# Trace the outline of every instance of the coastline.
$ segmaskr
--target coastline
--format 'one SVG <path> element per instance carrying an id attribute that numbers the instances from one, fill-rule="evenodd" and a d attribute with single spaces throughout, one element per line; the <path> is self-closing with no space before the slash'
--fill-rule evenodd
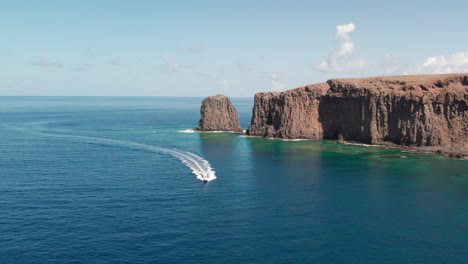
<path id="1" fill-rule="evenodd" d="M 468 75 L 464 73 L 416 75 L 398 76 L 382 76 L 363 78 L 331 79 L 323 83 L 313 84 L 281 92 L 262 92 L 255 95 L 251 124 L 247 130 L 247 134 L 260 137 L 286 139 L 306 139 L 317 140 L 328 139 L 351 143 L 378 145 L 398 148 L 406 151 L 437 154 L 454 158 L 463 158 L 468 156 L 468 145 L 466 131 L 467 123 L 466 114 L 468 95 Z"/>
<path id="2" fill-rule="evenodd" d="M 245 132 L 245 130 L 243 130 L 243 132 L 230 131 L 218 130 L 214 131 L 208 130 L 201 130 L 197 128 L 193 128 L 191 129 L 179 130 L 176 132 L 185 133 L 225 133 L 240 134 L 244 134 Z"/>
<path id="3" fill-rule="evenodd" d="M 398 149 L 405 152 L 420 153 L 433 154 L 456 159 L 463 160 L 468 160 L 468 149 L 456 149 L 447 147 L 433 146 L 423 146 L 419 147 L 413 146 L 402 146 L 389 142 L 380 142 L 377 144 L 368 144 L 351 141 L 339 140 L 329 140 L 336 142 L 346 145 L 360 146 L 367 147 L 376 147 L 391 148 Z M 273 140 L 290 141 L 315 141 L 326 140 L 324 139 L 313 139 L 299 138 L 287 139 L 276 137 L 266 137 L 251 135 L 242 135 L 242 137 L 253 138 L 261 138 Z"/>

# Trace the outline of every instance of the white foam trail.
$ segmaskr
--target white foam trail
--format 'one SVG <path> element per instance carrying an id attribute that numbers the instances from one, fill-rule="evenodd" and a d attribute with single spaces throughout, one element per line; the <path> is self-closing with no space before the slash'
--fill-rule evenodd
<path id="1" fill-rule="evenodd" d="M 336 141 L 339 143 L 346 145 L 358 146 L 369 147 L 385 147 L 384 145 L 380 145 L 376 144 L 375 145 L 360 143 L 349 142 L 341 141 Z"/>
<path id="2" fill-rule="evenodd" d="M 266 138 L 272 140 L 288 141 L 310 141 L 307 139 L 291 139 L 275 138 Z"/>
<path id="3" fill-rule="evenodd" d="M 49 133 L 41 131 L 28 131 L 31 133 L 40 135 L 70 139 L 79 139 L 81 142 L 95 144 L 106 144 L 112 146 L 118 146 L 127 148 L 144 150 L 162 153 L 165 154 L 170 155 L 178 159 L 184 164 L 191 169 L 193 174 L 195 174 L 197 179 L 204 181 L 211 181 L 217 178 L 213 169 L 208 161 L 201 157 L 191 152 L 173 149 L 157 147 L 140 143 L 118 140 L 103 138 L 84 136 L 61 134 Z"/>
<path id="4" fill-rule="evenodd" d="M 180 130 L 177 132 L 184 133 L 194 133 L 196 132 L 192 129 L 187 129 L 185 130 Z"/>
<path id="5" fill-rule="evenodd" d="M 185 133 L 234 133 L 236 132 L 230 131 L 197 131 L 193 129 L 187 129 L 185 130 L 179 130 L 176 132 Z M 245 129 L 244 132 L 245 134 Z"/>

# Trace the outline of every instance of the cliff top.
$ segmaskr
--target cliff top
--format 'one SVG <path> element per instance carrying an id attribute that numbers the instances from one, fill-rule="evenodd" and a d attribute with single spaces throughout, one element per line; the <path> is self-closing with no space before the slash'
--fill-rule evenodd
<path id="1" fill-rule="evenodd" d="M 331 81 L 348 82 L 356 83 L 357 84 L 361 84 L 366 83 L 370 81 L 393 82 L 397 83 L 402 82 L 410 83 L 433 82 L 437 82 L 438 80 L 451 79 L 456 80 L 468 76 L 468 73 L 456 73 L 454 74 L 439 74 L 417 75 L 409 75 L 387 76 L 382 76 L 363 78 L 341 78 L 331 79 Z"/>
<path id="2" fill-rule="evenodd" d="M 228 97 L 222 94 L 218 94 L 213 96 L 207 96 L 209 97 L 224 98 Z"/>
<path id="3" fill-rule="evenodd" d="M 361 78 L 349 78 L 331 79 L 323 83 L 314 84 L 301 87 L 282 92 L 258 93 L 263 96 L 269 94 L 275 96 L 282 94 L 292 94 L 308 92 L 318 95 L 328 92 L 330 93 L 345 92 L 352 92 L 363 91 L 385 93 L 401 93 L 399 94 L 410 93 L 414 95 L 429 93 L 438 93 L 442 87 L 444 91 L 457 91 L 460 95 L 468 93 L 468 73 L 460 73 L 456 74 L 444 74 L 422 75 L 383 76 L 379 77 Z"/>
<path id="4" fill-rule="evenodd" d="M 423 91 L 440 90 L 440 88 L 451 89 L 467 88 L 468 86 L 468 73 L 460 74 L 445 74 L 423 75 L 413 75 L 391 76 L 374 77 L 368 78 L 356 78 L 332 79 L 327 81 L 332 92 L 337 92 L 343 89 L 347 90 L 358 87 L 362 89 L 384 90 L 401 91 Z"/>
<path id="5" fill-rule="evenodd" d="M 209 96 L 205 98 L 205 100 L 207 99 L 211 100 L 215 99 L 213 100 L 222 99 L 229 99 L 228 97 L 222 94 L 216 94 L 218 95 Z"/>

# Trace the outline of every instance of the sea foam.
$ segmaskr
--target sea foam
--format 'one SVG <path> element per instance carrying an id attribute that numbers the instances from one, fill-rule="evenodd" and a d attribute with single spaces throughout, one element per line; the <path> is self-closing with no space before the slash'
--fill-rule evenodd
<path id="1" fill-rule="evenodd" d="M 196 132 L 192 129 L 187 129 L 185 130 L 178 130 L 178 132 L 183 133 L 194 133 Z"/>
<path id="2" fill-rule="evenodd" d="M 234 133 L 236 132 L 228 131 L 221 131 L 223 130 L 215 131 L 205 131 L 197 130 L 197 131 L 193 129 L 187 129 L 183 130 L 179 130 L 176 132 L 183 133 Z M 245 130 L 244 131 L 245 133 Z"/>

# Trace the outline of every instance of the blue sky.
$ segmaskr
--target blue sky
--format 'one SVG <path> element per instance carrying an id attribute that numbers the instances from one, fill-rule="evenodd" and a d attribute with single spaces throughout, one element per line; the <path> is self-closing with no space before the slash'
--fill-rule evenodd
<path id="1" fill-rule="evenodd" d="M 281 91 L 334 78 L 385 75 L 468 72 L 468 1 L 446 1 L 435 3 L 428 1 L 323 1 L 165 1 L 23 1 L 17 0 L 0 2 L 0 95 L 62 95 L 203 96 L 222 93 L 232 96 L 251 96 L 260 91 Z"/>

